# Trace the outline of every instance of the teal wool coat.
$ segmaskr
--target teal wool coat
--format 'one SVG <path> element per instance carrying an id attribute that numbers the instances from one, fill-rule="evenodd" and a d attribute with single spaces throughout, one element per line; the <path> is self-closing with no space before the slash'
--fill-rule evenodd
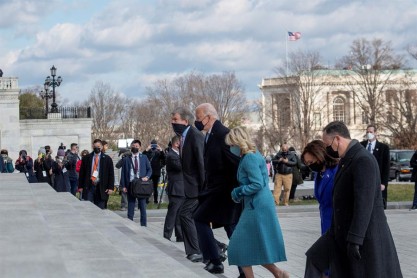
<path id="1" fill-rule="evenodd" d="M 264 158 L 258 153 L 249 153 L 243 156 L 240 162 L 238 170 L 238 181 L 240 186 L 231 193 L 234 200 L 243 202 L 244 207 L 238 223 L 229 242 L 228 257 L 230 265 L 247 266 L 269 264 L 281 261 L 286 261 L 286 257 L 284 243 L 282 234 L 275 208 L 274 200 L 268 184 L 269 183 L 267 167 Z"/>

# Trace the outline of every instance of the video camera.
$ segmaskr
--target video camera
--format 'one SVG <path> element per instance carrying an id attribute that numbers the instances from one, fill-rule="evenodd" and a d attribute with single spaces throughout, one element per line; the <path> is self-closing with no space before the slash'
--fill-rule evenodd
<path id="1" fill-rule="evenodd" d="M 60 147 L 59 145 L 58 150 L 61 149 L 66 150 L 66 146 L 61 142 Z"/>

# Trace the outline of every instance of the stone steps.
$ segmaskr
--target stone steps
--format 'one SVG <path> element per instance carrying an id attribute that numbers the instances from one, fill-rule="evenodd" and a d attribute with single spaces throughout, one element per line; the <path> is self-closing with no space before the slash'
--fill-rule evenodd
<path id="1" fill-rule="evenodd" d="M 202 269 L 201 264 L 194 264 L 185 259 L 185 255 L 177 248 L 173 248 L 173 244 L 147 228 L 141 227 L 136 223 L 122 218 L 109 210 L 100 210 L 90 202 L 80 201 L 68 193 L 57 193 L 46 183 L 28 184 L 23 174 L 0 174 L 0 261 L 1 277 L 137 277 L 214 277 Z"/>

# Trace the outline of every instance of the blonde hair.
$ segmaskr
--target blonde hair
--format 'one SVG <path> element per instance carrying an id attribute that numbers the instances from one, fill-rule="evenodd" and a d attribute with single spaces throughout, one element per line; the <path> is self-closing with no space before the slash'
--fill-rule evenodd
<path id="1" fill-rule="evenodd" d="M 252 140 L 250 135 L 246 128 L 242 127 L 237 127 L 230 130 L 230 131 L 227 135 L 225 141 L 227 145 L 235 145 L 240 147 L 242 154 L 246 154 L 252 152 L 252 153 L 256 152 L 256 147 Z"/>

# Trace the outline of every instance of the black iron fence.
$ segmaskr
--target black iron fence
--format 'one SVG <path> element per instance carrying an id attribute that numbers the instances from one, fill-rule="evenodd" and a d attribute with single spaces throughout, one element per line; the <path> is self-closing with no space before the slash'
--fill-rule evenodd
<path id="1" fill-rule="evenodd" d="M 46 112 L 45 108 L 20 108 L 20 120 L 27 119 L 36 119 L 59 118 L 91 118 L 92 113 L 91 112 L 91 107 L 58 107 L 58 113 L 51 113 L 49 110 L 49 118 Z"/>

